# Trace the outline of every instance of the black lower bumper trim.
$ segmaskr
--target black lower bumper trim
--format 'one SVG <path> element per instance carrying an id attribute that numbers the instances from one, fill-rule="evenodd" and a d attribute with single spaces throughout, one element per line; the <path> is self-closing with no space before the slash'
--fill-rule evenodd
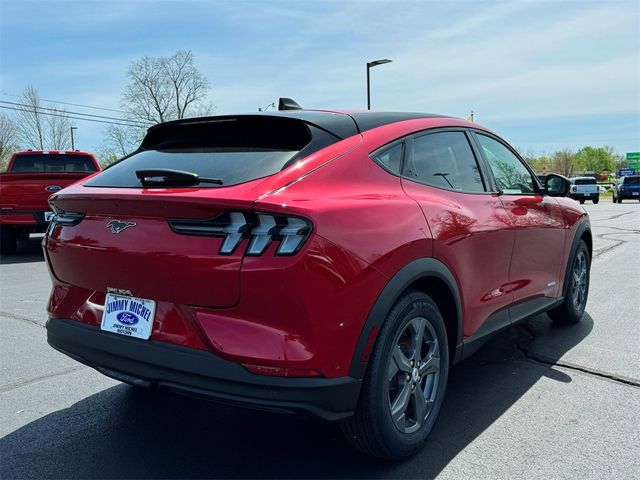
<path id="1" fill-rule="evenodd" d="M 164 388 L 191 395 L 204 397 L 225 403 L 260 409 L 291 412 L 306 411 L 327 420 L 338 420 L 352 415 L 358 399 L 361 381 L 351 377 L 342 377 L 334 379 L 318 378 L 291 378 L 271 377 L 252 374 L 239 365 L 221 358 L 209 352 L 179 346 L 163 342 L 138 340 L 102 331 L 97 327 L 66 319 L 49 319 L 46 326 L 48 343 L 57 350 L 113 378 L 139 386 Z"/>

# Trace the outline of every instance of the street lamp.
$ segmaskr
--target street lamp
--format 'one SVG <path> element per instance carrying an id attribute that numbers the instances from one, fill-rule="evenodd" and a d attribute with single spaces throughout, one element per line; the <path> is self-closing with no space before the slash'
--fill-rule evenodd
<path id="1" fill-rule="evenodd" d="M 71 128 L 70 126 L 71 134 L 71 139 L 72 147 L 72 151 L 75 151 L 74 136 L 74 130 L 78 129 L 77 128 L 72 126 Z"/>
<path id="2" fill-rule="evenodd" d="M 371 67 L 373 67 L 384 64 L 392 62 L 392 60 L 388 59 L 379 59 L 381 60 L 370 61 L 372 62 L 367 62 L 367 110 L 370 110 L 370 73 L 369 71 Z"/>

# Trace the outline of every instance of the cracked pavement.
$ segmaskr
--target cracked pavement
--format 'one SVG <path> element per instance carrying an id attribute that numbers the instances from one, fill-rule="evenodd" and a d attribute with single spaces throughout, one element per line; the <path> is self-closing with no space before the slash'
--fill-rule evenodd
<path id="1" fill-rule="evenodd" d="M 437 478 L 621 478 L 636 478 L 640 469 L 640 205 L 634 201 L 617 205 L 605 200 L 597 205 L 584 204 L 590 214 L 595 240 L 587 314 L 578 326 L 555 327 L 544 314 L 496 336 L 475 355 L 452 370 L 443 411 L 424 451 L 403 463 L 377 462 L 350 449 L 335 426 L 301 417 L 285 416 L 235 409 L 172 394 L 152 394 L 127 387 L 69 359 L 47 346 L 44 327 L 49 280 L 37 240 L 32 239 L 18 256 L 1 258 L 0 270 L 0 478 L 14 478 Z"/>

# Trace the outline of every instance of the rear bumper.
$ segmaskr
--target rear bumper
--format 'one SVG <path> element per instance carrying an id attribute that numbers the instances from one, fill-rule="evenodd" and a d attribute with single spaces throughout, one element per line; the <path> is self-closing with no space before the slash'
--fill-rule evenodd
<path id="1" fill-rule="evenodd" d="M 625 199 L 640 199 L 640 192 L 628 191 L 626 192 L 621 192 L 617 194 L 617 197 L 624 200 Z"/>
<path id="2" fill-rule="evenodd" d="M 35 232 L 36 231 L 45 232 L 48 223 L 45 219 L 45 211 L 29 211 L 7 210 L 3 210 L 0 214 L 0 225 L 9 225 L 17 227 L 24 227 L 30 229 Z"/>
<path id="3" fill-rule="evenodd" d="M 82 363 L 92 367 L 104 374 L 122 381 L 146 387 L 158 387 L 236 405 L 267 410 L 289 412 L 306 411 L 327 420 L 338 420 L 352 415 L 358 399 L 361 381 L 351 377 L 342 377 L 333 379 L 317 378 L 285 378 L 254 375 L 239 365 L 220 358 L 208 352 L 155 341 L 144 341 L 104 332 L 97 327 L 66 319 L 50 319 L 47 323 L 47 340 L 52 347 Z"/>

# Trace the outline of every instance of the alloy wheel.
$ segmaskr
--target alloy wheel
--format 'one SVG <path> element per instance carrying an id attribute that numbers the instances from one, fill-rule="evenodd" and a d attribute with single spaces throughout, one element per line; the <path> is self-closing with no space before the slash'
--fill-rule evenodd
<path id="1" fill-rule="evenodd" d="M 434 328 L 428 320 L 422 317 L 416 317 L 406 324 L 396 337 L 388 366 L 388 378 L 389 382 L 388 397 L 389 407 L 392 419 L 396 427 L 403 433 L 411 433 L 417 431 L 425 422 L 432 410 L 438 389 L 440 373 L 440 348 Z"/>
<path id="2" fill-rule="evenodd" d="M 580 311 L 583 307 L 586 299 L 588 274 L 587 265 L 587 258 L 584 251 L 580 251 L 578 254 L 574 263 L 573 274 L 573 304 L 576 311 Z"/>

